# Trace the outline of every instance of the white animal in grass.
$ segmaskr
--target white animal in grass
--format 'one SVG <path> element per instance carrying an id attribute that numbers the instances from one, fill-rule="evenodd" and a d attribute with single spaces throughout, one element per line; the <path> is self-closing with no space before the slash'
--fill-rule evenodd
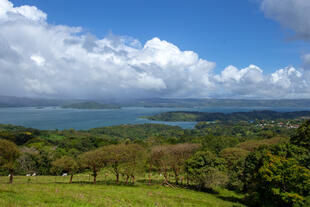
<path id="1" fill-rule="evenodd" d="M 63 173 L 62 176 L 67 176 L 68 174 L 67 173 Z"/>
<path id="2" fill-rule="evenodd" d="M 33 173 L 32 176 L 36 176 L 36 173 Z"/>
<path id="3" fill-rule="evenodd" d="M 32 175 L 30 174 L 26 174 L 27 177 Z"/>

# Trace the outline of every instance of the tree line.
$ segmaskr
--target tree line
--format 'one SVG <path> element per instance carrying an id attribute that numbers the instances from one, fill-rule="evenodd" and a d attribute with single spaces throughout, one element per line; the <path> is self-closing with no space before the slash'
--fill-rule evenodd
<path id="1" fill-rule="evenodd" d="M 245 197 L 244 202 L 250 206 L 309 206 L 310 199 L 310 119 L 297 129 L 290 138 L 275 137 L 267 139 L 237 141 L 231 137 L 203 136 L 194 133 L 181 135 L 183 142 L 175 144 L 162 142 L 158 137 L 148 137 L 146 142 L 135 142 L 130 139 L 125 139 L 121 142 L 108 142 L 103 145 L 84 151 L 74 150 L 67 154 L 63 147 L 49 145 L 38 137 L 27 142 L 27 146 L 18 145 L 2 136 L 0 140 L 0 164 L 2 173 L 10 174 L 9 183 L 13 183 L 13 175 L 38 172 L 42 175 L 69 173 L 70 177 L 69 182 L 72 182 L 76 173 L 90 172 L 93 177 L 93 183 L 96 184 L 98 175 L 105 169 L 110 171 L 115 176 L 115 182 L 119 184 L 121 176 L 125 178 L 125 182 L 134 184 L 139 177 L 147 175 L 149 185 L 156 179 L 151 176 L 155 173 L 162 176 L 160 181 L 162 185 L 173 186 L 183 186 L 192 187 L 202 191 L 209 190 L 216 190 L 219 186 L 244 193 Z M 67 131 L 68 136 L 76 131 Z M 73 145 L 76 140 L 69 137 Z M 168 133 L 173 134 L 170 127 Z M 122 128 L 117 133 L 124 132 Z M 112 131 L 112 127 L 106 130 Z M 142 130 L 138 128 L 133 130 Z M 30 135 L 26 134 L 21 137 Z"/>

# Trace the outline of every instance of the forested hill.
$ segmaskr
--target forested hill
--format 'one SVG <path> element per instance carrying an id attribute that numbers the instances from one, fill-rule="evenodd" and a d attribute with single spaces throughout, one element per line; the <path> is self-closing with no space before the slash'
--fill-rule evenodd
<path id="1" fill-rule="evenodd" d="M 108 99 L 110 98 L 95 100 L 66 99 L 38 98 L 20 97 L 6 96 L 0 95 L 0 107 L 26 107 L 49 106 L 61 106 L 79 103 L 82 102 L 94 102 L 107 104 L 115 106 L 128 107 L 184 107 L 188 108 L 199 107 L 310 107 L 310 99 L 290 99 L 268 100 L 264 100 L 262 99 L 258 100 L 236 99 L 190 99 L 174 98 L 176 99 L 168 98 L 160 98 L 138 99 Z"/>
<path id="2" fill-rule="evenodd" d="M 258 119 L 259 120 L 266 120 L 289 119 L 294 119 L 302 117 L 310 117 L 310 111 L 305 111 L 283 112 L 279 112 L 267 110 L 261 111 L 240 112 L 228 113 L 219 113 L 201 112 L 179 111 L 171 112 L 167 112 L 161 113 L 153 116 L 145 117 L 150 120 L 163 121 L 217 121 L 215 120 L 222 121 L 249 121 Z"/>
<path id="3" fill-rule="evenodd" d="M 61 106 L 63 107 L 61 108 L 66 108 L 83 109 L 120 109 L 120 107 L 115 105 L 105 104 L 94 102 L 82 102 L 80 103 L 76 103 L 68 105 Z"/>

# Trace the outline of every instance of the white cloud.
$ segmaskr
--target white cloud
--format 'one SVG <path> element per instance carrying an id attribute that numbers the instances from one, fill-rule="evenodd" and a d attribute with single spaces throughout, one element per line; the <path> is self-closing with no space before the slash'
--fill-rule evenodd
<path id="1" fill-rule="evenodd" d="M 37 55 L 33 55 L 30 57 L 32 61 L 33 60 L 38 66 L 44 66 L 45 64 L 45 59 L 42 57 Z"/>
<path id="2" fill-rule="evenodd" d="M 215 75 L 215 79 L 220 82 L 225 83 L 232 83 L 232 82 L 244 84 L 242 83 L 250 83 L 254 84 L 258 83 L 263 80 L 263 72 L 259 67 L 254 65 L 250 65 L 249 67 L 239 70 L 235 67 L 233 66 L 229 66 L 222 71 L 221 74 L 222 75 Z"/>
<path id="3" fill-rule="evenodd" d="M 92 98 L 96 99 L 114 97 L 124 98 L 151 97 L 232 97 L 236 98 L 251 97 L 277 98 L 292 97 L 310 97 L 309 89 L 310 77 L 307 72 L 299 71 L 291 67 L 278 70 L 272 74 L 264 74 L 263 70 L 254 64 L 240 70 L 233 66 L 229 66 L 216 76 L 213 72 L 216 63 L 202 59 L 194 51 L 182 51 L 175 45 L 156 37 L 143 44 L 138 40 L 130 37 L 123 37 L 111 34 L 104 38 L 100 39 L 90 33 L 84 33 L 82 28 L 47 24 L 46 19 L 47 15 L 35 7 L 28 6 L 16 7 L 6 0 L 0 0 L 0 94 L 23 96 L 40 96 L 59 97 Z"/>
<path id="4" fill-rule="evenodd" d="M 220 88 L 222 92 L 222 96 L 227 97 L 243 97 L 254 98 L 258 97 L 269 98 L 309 98 L 310 86 L 309 74 L 300 72 L 293 67 L 288 67 L 278 70 L 271 74 L 263 74 L 263 72 L 258 66 L 250 65 L 249 67 L 239 70 L 233 66 L 230 66 L 223 70 L 220 75 L 215 75 L 214 78 L 218 83 L 217 88 Z"/>
<path id="5" fill-rule="evenodd" d="M 27 5 L 19 7 L 14 7 L 14 5 L 10 2 L 7 0 L 1 0 L 0 3 L 0 19 L 3 21 L 7 20 L 5 21 L 15 20 L 19 17 L 22 17 L 32 21 L 45 21 L 47 16 L 45 13 L 33 6 L 27 6 Z"/>

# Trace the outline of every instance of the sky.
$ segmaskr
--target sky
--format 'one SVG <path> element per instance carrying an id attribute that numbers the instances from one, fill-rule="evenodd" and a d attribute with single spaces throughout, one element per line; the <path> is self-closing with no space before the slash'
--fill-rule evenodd
<path id="1" fill-rule="evenodd" d="M 260 98 L 268 99 L 291 98 L 310 98 L 310 0 L 194 0 L 190 1 L 174 0 L 115 0 L 111 1 L 99 0 L 86 1 L 62 0 L 0 0 L 0 94 L 17 96 L 71 98 L 148 98 L 152 97 L 173 98 Z"/>

